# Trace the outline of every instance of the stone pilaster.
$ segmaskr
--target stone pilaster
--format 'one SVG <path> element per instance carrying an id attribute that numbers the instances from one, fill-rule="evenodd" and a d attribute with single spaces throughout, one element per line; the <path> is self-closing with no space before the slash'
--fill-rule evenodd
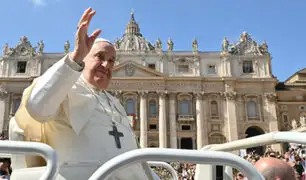
<path id="1" fill-rule="evenodd" d="M 169 110 L 170 132 L 170 147 L 176 149 L 177 149 L 177 125 L 176 120 L 177 122 L 176 115 L 176 108 L 177 100 L 176 95 L 175 93 L 171 93 L 169 97 Z"/>
<path id="2" fill-rule="evenodd" d="M 204 112 L 203 104 L 203 100 L 202 93 L 198 92 L 194 94 L 196 98 L 196 114 L 197 136 L 197 149 L 200 149 L 205 145 L 203 141 L 204 140 L 204 136 L 208 134 L 205 132 L 206 127 L 204 127 L 204 116 L 203 112 Z"/>
<path id="3" fill-rule="evenodd" d="M 147 133 L 148 129 L 146 128 L 148 127 L 147 122 L 147 92 L 142 92 L 138 93 L 140 94 L 140 145 L 142 148 L 146 148 L 147 146 L 147 138 L 148 140 Z"/>
<path id="4" fill-rule="evenodd" d="M 222 68 L 223 66 L 222 71 L 223 76 L 228 77 L 232 76 L 231 73 L 231 62 L 229 57 L 227 56 L 223 56 L 222 59 Z"/>
<path id="5" fill-rule="evenodd" d="M 6 125 L 9 118 L 8 115 L 9 115 L 8 110 L 9 112 L 9 93 L 2 87 L 0 87 L 0 133 L 5 129 L 6 129 L 5 125 Z"/>
<path id="6" fill-rule="evenodd" d="M 264 97 L 264 113 L 265 121 L 268 122 L 269 126 L 269 130 L 270 132 L 274 132 L 279 131 L 279 127 L 277 119 L 276 106 L 277 98 L 275 93 L 266 93 Z M 272 147 L 273 150 L 281 152 L 282 149 L 280 144 L 273 144 Z"/>
<path id="7" fill-rule="evenodd" d="M 227 138 L 228 141 L 233 141 L 238 140 L 238 133 L 237 124 L 236 107 L 236 92 L 232 91 L 229 91 L 224 93 L 224 97 L 226 102 L 226 117 L 227 115 L 226 123 L 228 135 Z"/>
<path id="8" fill-rule="evenodd" d="M 166 92 L 161 92 L 157 93 L 159 94 L 159 147 L 162 148 L 167 148 L 167 136 L 166 119 Z"/>
<path id="9" fill-rule="evenodd" d="M 202 107 L 203 115 L 203 127 L 202 132 L 203 130 L 203 136 L 204 134 L 203 138 L 202 143 L 203 141 L 203 146 L 205 146 L 209 144 L 208 138 L 209 140 L 208 129 L 208 121 L 210 113 L 209 96 L 206 94 L 205 93 L 202 97 L 203 101 L 203 109 Z"/>

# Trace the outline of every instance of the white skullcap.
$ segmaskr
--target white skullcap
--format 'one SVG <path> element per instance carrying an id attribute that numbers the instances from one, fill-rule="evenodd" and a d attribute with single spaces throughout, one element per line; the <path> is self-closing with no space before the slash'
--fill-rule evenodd
<path id="1" fill-rule="evenodd" d="M 101 42 L 107 42 L 111 44 L 112 44 L 109 40 L 102 38 L 96 38 L 94 42 L 94 44 Z"/>

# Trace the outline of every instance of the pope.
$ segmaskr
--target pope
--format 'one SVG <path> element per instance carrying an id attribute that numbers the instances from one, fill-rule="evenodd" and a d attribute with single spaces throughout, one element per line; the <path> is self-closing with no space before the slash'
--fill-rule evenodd
<path id="1" fill-rule="evenodd" d="M 100 28 L 96 30 L 90 35 L 88 35 L 88 27 L 96 12 L 90 8 L 85 11 L 80 20 L 77 29 L 74 50 L 62 58 L 42 75 L 34 80 L 32 84 L 24 90 L 20 107 L 17 111 L 14 118 L 11 119 L 10 134 L 11 140 L 20 140 L 20 133 L 23 141 L 41 142 L 49 145 L 57 151 L 60 170 L 59 175 L 68 180 L 84 180 L 89 178 L 94 171 L 104 163 L 114 157 L 128 151 L 138 148 L 134 133 L 129 123 L 126 112 L 118 100 L 106 91 L 112 76 L 112 72 L 116 58 L 116 52 L 112 43 L 106 39 L 98 38 L 101 32 Z M 153 174 L 146 162 L 134 164 L 125 168 L 115 171 L 109 179 L 128 180 L 139 180 L 154 179 Z M 18 155 L 17 159 L 13 160 L 13 171 L 20 168 L 18 164 L 25 164 L 29 169 L 23 171 L 30 174 L 31 167 L 39 167 L 45 165 L 45 161 L 41 158 L 34 156 L 22 156 Z M 24 173 L 20 179 L 31 178 Z"/>

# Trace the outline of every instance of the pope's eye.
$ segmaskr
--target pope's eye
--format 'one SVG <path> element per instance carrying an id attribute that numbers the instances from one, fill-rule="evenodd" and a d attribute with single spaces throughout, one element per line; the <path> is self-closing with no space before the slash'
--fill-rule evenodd
<path id="1" fill-rule="evenodd" d="M 97 54 L 96 57 L 100 60 L 104 60 L 104 55 L 102 54 Z"/>

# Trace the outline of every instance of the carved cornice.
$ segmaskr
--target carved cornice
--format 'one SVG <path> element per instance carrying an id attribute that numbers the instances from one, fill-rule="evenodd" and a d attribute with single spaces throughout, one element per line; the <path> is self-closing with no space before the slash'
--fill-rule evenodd
<path id="1" fill-rule="evenodd" d="M 231 91 L 227 92 L 221 92 L 221 94 L 219 95 L 223 96 L 224 99 L 228 101 L 232 101 L 236 99 L 237 95 L 238 94 L 234 91 Z"/>
<path id="2" fill-rule="evenodd" d="M 138 95 L 141 97 L 147 97 L 148 93 L 148 90 L 139 90 L 141 91 L 137 91 Z"/>
<path id="3" fill-rule="evenodd" d="M 193 92 L 194 97 L 197 99 L 203 99 L 204 92 L 202 91 L 198 92 Z"/>
<path id="4" fill-rule="evenodd" d="M 225 43 L 227 47 L 227 49 L 230 45 L 230 49 L 229 53 L 233 55 L 265 55 L 269 54 L 268 50 L 268 46 L 266 42 L 264 42 L 260 45 L 254 40 L 251 37 L 247 32 L 243 32 L 240 37 L 240 39 L 237 43 L 229 45 L 229 42 Z"/>
<path id="5" fill-rule="evenodd" d="M 0 99 L 4 99 L 8 97 L 9 93 L 7 92 L 5 88 L 0 86 Z"/>
<path id="6" fill-rule="evenodd" d="M 120 99 L 121 95 L 122 95 L 122 91 L 120 90 L 110 90 L 110 93 L 117 98 Z"/>
<path id="7" fill-rule="evenodd" d="M 37 52 L 36 51 L 37 47 L 33 47 L 30 42 L 26 36 L 22 36 L 20 39 L 20 41 L 15 48 L 8 47 L 8 44 L 6 43 L 3 48 L 3 56 L 5 57 L 22 56 L 32 56 L 30 57 L 36 56 Z M 39 51 L 43 51 L 41 53 L 43 52 L 44 46 L 42 42 L 39 42 Z"/>
<path id="8" fill-rule="evenodd" d="M 165 91 L 161 90 L 160 91 L 156 91 L 156 92 L 159 96 L 160 97 L 165 97 L 168 93 L 168 91 L 164 90 Z"/>
<path id="9" fill-rule="evenodd" d="M 265 97 L 268 102 L 276 102 L 277 100 L 277 98 L 276 93 L 267 93 L 266 92 Z"/>

